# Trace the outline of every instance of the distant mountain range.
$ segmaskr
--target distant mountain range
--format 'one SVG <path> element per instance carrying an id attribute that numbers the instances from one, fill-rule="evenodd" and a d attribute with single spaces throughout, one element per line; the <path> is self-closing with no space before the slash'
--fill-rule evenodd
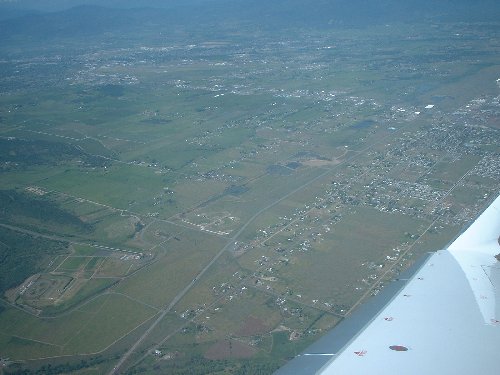
<path id="1" fill-rule="evenodd" d="M 109 0 L 105 1 L 85 0 L 0 0 L 0 37 L 8 37 L 14 35 L 27 35 L 39 38 L 58 36 L 74 36 L 100 33 L 112 30 L 131 30 L 145 24 L 196 24 L 224 22 L 228 20 L 241 21 L 265 28 L 288 27 L 342 27 L 351 26 L 360 27 L 378 23 L 401 22 L 412 22 L 424 20 L 435 20 L 464 21 L 468 20 L 495 21 L 500 20 L 500 1 L 496 0 L 295 0 L 169 0 Z"/>
<path id="2" fill-rule="evenodd" d="M 13 9 L 17 9 L 45 11 L 58 11 L 82 5 L 98 5 L 115 8 L 131 8 L 144 7 L 167 8 L 174 7 L 183 4 L 194 5 L 218 0 L 134 0 L 51 0 L 0 0 L 0 7 L 3 6 Z"/>

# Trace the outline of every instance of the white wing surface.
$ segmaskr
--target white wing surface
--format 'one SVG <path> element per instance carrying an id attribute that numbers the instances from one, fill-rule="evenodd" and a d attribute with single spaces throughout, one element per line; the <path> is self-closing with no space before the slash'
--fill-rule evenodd
<path id="1" fill-rule="evenodd" d="M 275 373 L 280 375 L 291 374 L 357 375 L 424 374 L 500 374 L 500 261 L 495 256 L 500 254 L 500 196 L 476 219 L 477 220 L 446 249 L 430 254 L 405 276 L 385 288 L 382 294 L 376 297 L 293 360 Z"/>

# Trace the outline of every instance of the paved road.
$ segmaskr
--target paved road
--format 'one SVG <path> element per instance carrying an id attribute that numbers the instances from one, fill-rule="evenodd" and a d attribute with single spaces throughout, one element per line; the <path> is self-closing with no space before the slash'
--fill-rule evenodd
<path id="1" fill-rule="evenodd" d="M 112 251 L 122 252 L 136 254 L 141 254 L 141 252 L 131 250 L 112 247 L 104 245 L 73 241 L 68 239 L 64 237 L 57 236 L 55 235 L 43 234 L 20 227 L 10 225 L 6 224 L 0 223 L 0 227 L 4 227 L 4 228 L 21 233 L 27 234 L 34 237 L 38 237 L 60 242 L 64 242 L 66 243 L 79 245 L 88 246 L 105 250 Z"/>
<path id="2" fill-rule="evenodd" d="M 157 326 L 160 322 L 172 309 L 191 289 L 195 284 L 210 268 L 226 251 L 234 247 L 236 241 L 246 228 L 259 216 L 263 213 L 289 197 L 331 173 L 334 170 L 345 163 L 354 159 L 373 147 L 381 141 L 371 145 L 360 151 L 351 157 L 336 165 L 326 170 L 320 174 L 296 188 L 259 210 L 236 232 L 230 240 L 212 259 L 198 274 L 183 290 L 178 293 L 168 306 L 161 310 L 157 318 L 147 330 L 121 358 L 115 367 L 108 374 L 113 375 L 118 374 L 124 364 L 132 354 Z"/>
<path id="3" fill-rule="evenodd" d="M 259 210 L 236 232 L 230 240 L 214 257 L 198 274 L 171 302 L 168 306 L 161 310 L 157 318 L 148 329 L 122 357 L 115 367 L 110 371 L 108 375 L 113 375 L 118 374 L 121 368 L 130 356 L 159 323 L 172 309 L 190 290 L 195 284 L 220 257 L 228 250 L 234 247 L 236 241 L 246 228 L 259 216 L 263 213 L 289 197 L 331 173 L 342 165 L 355 159 L 362 155 L 379 144 L 387 141 L 387 139 L 393 137 L 406 127 L 401 125 L 398 132 L 394 132 L 387 136 L 357 152 L 352 156 L 326 170 L 315 177 L 296 188 L 269 204 Z M 406 126 L 410 124 L 409 122 Z"/>

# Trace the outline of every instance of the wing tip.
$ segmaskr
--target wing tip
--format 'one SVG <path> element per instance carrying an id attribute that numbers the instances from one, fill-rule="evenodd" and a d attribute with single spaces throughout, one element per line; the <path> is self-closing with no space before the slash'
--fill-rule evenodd
<path id="1" fill-rule="evenodd" d="M 500 256 L 500 194 L 489 205 L 466 230 L 461 233 L 447 248 L 451 253 L 465 251 L 469 252 L 486 253 L 493 256 Z"/>

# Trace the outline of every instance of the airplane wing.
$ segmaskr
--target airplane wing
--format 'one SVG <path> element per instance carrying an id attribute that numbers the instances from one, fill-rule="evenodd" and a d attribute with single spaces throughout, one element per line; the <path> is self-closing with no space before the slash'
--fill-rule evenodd
<path id="1" fill-rule="evenodd" d="M 500 195 L 453 243 L 443 250 L 428 254 L 416 265 L 384 289 L 323 337 L 275 373 L 277 375 L 333 374 L 338 375 L 411 374 L 500 374 L 500 254 L 500 215 Z"/>

